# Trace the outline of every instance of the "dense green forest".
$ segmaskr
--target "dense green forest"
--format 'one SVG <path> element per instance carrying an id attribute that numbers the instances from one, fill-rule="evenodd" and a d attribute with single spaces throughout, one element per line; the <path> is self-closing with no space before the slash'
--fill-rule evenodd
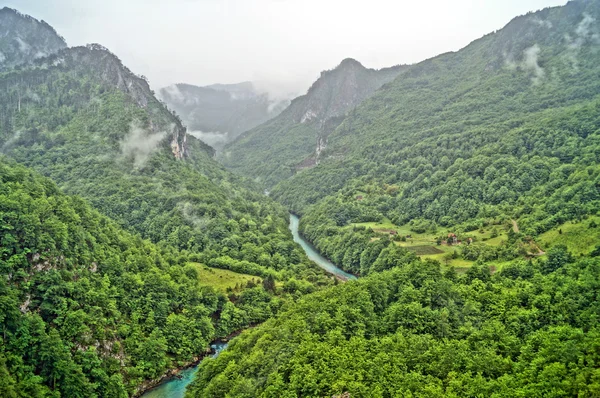
<path id="1" fill-rule="evenodd" d="M 600 397 L 600 305 L 600 27 L 600 0 L 579 0 L 519 17 L 461 50 L 413 65 L 371 71 L 350 58 L 321 76 L 306 95 L 295 100 L 281 115 L 245 134 L 227 147 L 217 163 L 214 149 L 189 134 L 177 115 L 156 98 L 145 77 L 135 75 L 112 53 L 98 44 L 69 48 L 50 26 L 8 9 L 0 10 L 0 22 L 10 21 L 10 28 L 0 33 L 0 50 L 24 37 L 40 45 L 32 53 L 17 51 L 0 69 L 0 397 L 124 397 L 136 395 L 170 371 L 199 360 L 211 341 L 245 329 L 218 358 L 203 360 L 187 397 L 420 397 L 443 396 Z M 341 284 L 310 261 L 288 229 L 288 210 L 300 215 L 300 232 L 322 254 L 343 269 L 362 278 Z"/>
<path id="2" fill-rule="evenodd" d="M 114 397 L 134 395 L 173 368 L 188 365 L 205 353 L 211 341 L 268 319 L 285 303 L 335 282 L 308 259 L 289 232 L 286 208 L 261 194 L 253 184 L 228 172 L 213 159 L 214 149 L 187 134 L 179 118 L 155 98 L 145 78 L 133 74 L 117 57 L 99 44 L 57 50 L 48 46 L 49 57 L 32 56 L 20 61 L 26 63 L 0 73 L 0 170 L 0 225 L 3 231 L 0 249 L 0 316 L 3 334 L 0 348 L 1 396 Z M 0 18 L 24 22 L 21 30 L 29 33 L 28 40 L 44 43 L 44 36 L 57 33 L 44 28 L 34 19 L 4 8 Z M 222 277 L 228 276 L 236 283 L 223 285 Z M 246 274 L 215 272 L 214 267 Z"/>
<path id="3" fill-rule="evenodd" d="M 284 207 L 258 193 L 251 184 L 225 170 L 212 159 L 213 150 L 186 133 L 179 120 L 155 99 L 146 82 L 128 71 L 115 56 L 99 45 L 67 49 L 49 58 L 38 61 L 36 66 L 19 69 L 0 75 L 0 86 L 5 90 L 0 105 L 0 135 L 3 139 L 3 152 L 23 164 L 32 167 L 56 181 L 65 192 L 89 199 L 93 206 L 125 227 L 156 243 L 161 242 L 188 254 L 190 259 L 221 268 L 284 280 L 291 277 L 302 278 L 317 284 L 328 283 L 323 273 L 307 261 L 298 247 L 293 244 L 287 225 L 287 213 Z"/>
<path id="4" fill-rule="evenodd" d="M 365 278 L 306 297 L 257 328 L 242 335 L 219 358 L 204 362 L 187 396 L 285 397 L 504 396 L 600 396 L 598 369 L 598 266 L 598 212 L 600 208 L 600 40 L 600 1 L 573 1 L 562 7 L 550 8 L 513 19 L 503 30 L 486 35 L 458 52 L 444 54 L 411 67 L 352 110 L 327 137 L 318 161 L 277 184 L 270 194 L 301 216 L 300 230 L 316 248 L 342 268 Z M 273 157 L 259 158 L 259 152 L 249 152 L 259 169 L 284 170 L 286 166 Z M 284 137 L 293 146 L 298 136 Z"/>
<path id="5" fill-rule="evenodd" d="M 362 397 L 568 397 L 594 397 L 600 394 L 599 353 L 598 349 L 600 308 L 598 304 L 600 261 L 598 257 L 576 260 L 563 248 L 557 247 L 548 254 L 547 260 L 518 261 L 491 276 L 488 266 L 475 266 L 462 275 L 442 270 L 436 262 L 406 259 L 404 266 L 308 296 L 260 327 L 241 334 L 217 359 L 203 362 L 194 382 L 188 390 L 187 397 L 324 397 L 339 396 Z"/>
<path id="6" fill-rule="evenodd" d="M 188 264 L 188 258 L 168 245 L 157 246 L 123 229 L 79 198 L 64 195 L 52 181 L 0 157 L 0 227 L 2 231 L 0 243 L 0 321 L 2 325 L 2 338 L 0 342 L 0 397 L 121 397 L 130 395 L 145 379 L 157 379 L 168 369 L 192 361 L 205 350 L 210 341 L 252 323 L 263 321 L 280 307 L 280 301 L 260 285 L 240 292 L 235 307 L 223 293 L 201 285 L 196 267 Z"/>
<path id="7" fill-rule="evenodd" d="M 411 67 L 393 82 L 386 85 L 354 110 L 328 138 L 328 143 L 317 166 L 299 173 L 275 187 L 271 195 L 303 216 L 302 232 L 320 249 L 347 269 L 357 272 L 365 242 L 364 232 L 338 239 L 341 234 L 350 234 L 346 227 L 354 223 L 391 221 L 396 227 L 411 226 L 414 231 L 464 233 L 517 219 L 520 232 L 502 247 L 481 250 L 496 252 L 468 256 L 472 258 L 511 260 L 541 234 L 567 221 L 578 220 L 597 213 L 600 206 L 599 148 L 600 102 L 600 66 L 597 20 L 600 16 L 600 4 L 595 1 L 574 1 L 563 7 L 551 8 L 516 18 L 503 29 L 477 40 L 459 52 L 444 54 Z"/>

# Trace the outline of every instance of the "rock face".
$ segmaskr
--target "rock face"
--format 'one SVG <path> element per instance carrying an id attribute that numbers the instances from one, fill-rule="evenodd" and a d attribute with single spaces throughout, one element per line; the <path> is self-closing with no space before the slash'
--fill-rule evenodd
<path id="1" fill-rule="evenodd" d="M 298 123 L 306 123 L 317 121 L 323 125 L 330 119 L 343 116 L 350 110 L 367 98 L 376 90 L 386 83 L 394 79 L 402 71 L 403 67 L 399 66 L 377 70 L 365 68 L 361 63 L 353 59 L 349 58 L 342 61 L 335 69 L 322 72 L 320 78 L 312 85 L 307 94 L 294 100 L 286 112 L 290 112 L 293 122 Z"/>
<path id="2" fill-rule="evenodd" d="M 151 136 L 155 134 L 166 134 L 169 138 L 168 143 L 175 158 L 182 159 L 188 155 L 186 129 L 179 118 L 168 110 L 154 95 L 146 79 L 131 72 L 118 57 L 99 44 L 90 45 L 63 49 L 52 55 L 31 61 L 26 67 L 21 66 L 4 78 L 7 100 L 13 97 L 18 109 L 25 108 L 30 104 L 38 104 L 39 96 L 36 92 L 38 85 L 51 86 L 59 73 L 67 72 L 71 77 L 82 81 L 87 80 L 97 85 L 100 93 L 112 89 L 118 89 L 140 108 L 144 109 L 148 115 L 147 134 Z M 75 109 L 83 109 L 97 99 L 93 91 L 68 98 Z M 0 120 L 0 131 L 9 130 L 11 120 Z M 0 105 L 0 110 L 6 107 L 6 114 L 11 113 L 7 110 L 12 106 L 12 101 L 3 101 Z M 210 156 L 214 156 L 214 150 L 207 145 L 200 145 Z"/>
<path id="3" fill-rule="evenodd" d="M 32 61 L 55 53 L 67 46 L 65 40 L 49 25 L 43 21 L 39 21 L 29 16 L 22 14 L 15 10 L 5 7 L 0 10 L 0 72 L 22 64 L 30 63 Z"/>
<path id="4" fill-rule="evenodd" d="M 345 59 L 335 69 L 323 72 L 320 77 L 311 87 L 306 94 L 293 100 L 288 108 L 275 118 L 243 134 L 235 141 L 225 147 L 221 156 L 223 163 L 229 168 L 256 178 L 268 186 L 272 186 L 303 168 L 311 167 L 318 163 L 320 155 L 327 147 L 327 137 L 341 122 L 347 114 L 385 84 L 393 80 L 406 70 L 406 66 L 396 66 L 379 70 L 369 69 L 353 59 Z"/>
<path id="5" fill-rule="evenodd" d="M 160 98 L 181 117 L 192 133 L 207 143 L 218 148 L 233 140 L 242 133 L 276 116 L 289 105 L 289 99 L 271 99 L 267 93 L 259 91 L 251 81 L 237 84 L 219 84 L 203 87 L 186 84 L 177 84 L 163 88 L 159 92 Z"/>

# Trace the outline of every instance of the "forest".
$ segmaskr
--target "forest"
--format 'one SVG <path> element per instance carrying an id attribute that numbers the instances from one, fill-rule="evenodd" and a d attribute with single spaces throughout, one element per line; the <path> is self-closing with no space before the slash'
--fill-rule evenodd
<path id="1" fill-rule="evenodd" d="M 249 331 L 233 341 L 230 347 L 216 359 L 204 362 L 187 395 L 191 397 L 233 396 L 240 397 L 306 397 L 340 396 L 347 392 L 351 397 L 518 396 L 538 397 L 559 396 L 597 396 L 600 392 L 598 373 L 598 277 L 600 262 L 598 257 L 575 260 L 564 248 L 558 247 L 549 252 L 547 260 L 517 261 L 492 275 L 487 266 L 475 266 L 463 274 L 441 268 L 439 263 L 406 258 L 402 266 L 308 296 L 259 328 Z"/>
<path id="2" fill-rule="evenodd" d="M 558 397 L 599 395 L 598 374 L 598 214 L 600 203 L 600 119 L 600 75 L 595 22 L 600 16 L 599 1 L 573 1 L 562 7 L 549 8 L 515 18 L 506 27 L 477 40 L 458 52 L 446 53 L 413 66 L 351 110 L 337 128 L 318 137 L 327 143 L 311 167 L 293 170 L 292 176 L 266 186 L 273 197 L 301 216 L 300 231 L 326 258 L 362 279 L 307 296 L 297 304 L 235 340 L 223 355 L 203 363 L 187 396 L 292 397 L 498 396 Z M 259 162 L 258 177 L 288 166 L 260 156 L 260 151 L 247 146 L 244 163 Z M 298 136 L 291 133 L 276 144 L 293 149 Z"/>
<path id="3" fill-rule="evenodd" d="M 188 132 L 182 119 L 155 95 L 147 79 L 129 70 L 118 57 L 99 43 L 70 48 L 50 25 L 6 8 L 0 11 L 0 50 L 14 58 L 0 63 L 0 397 L 136 397 L 179 370 L 202 360 L 185 397 L 600 397 L 600 278 L 600 29 L 600 0 L 578 0 L 515 18 L 502 29 L 489 34 L 460 49 L 415 64 L 372 70 L 349 58 L 320 77 L 307 92 L 276 117 L 244 133 L 220 153 Z M 290 232 L 290 212 L 299 216 L 299 233 L 320 254 L 358 280 L 338 280 L 311 261 Z M 230 345 L 216 357 L 209 358 L 211 343 L 224 338 Z M 24 38 L 41 46 L 29 54 L 12 45 Z"/>

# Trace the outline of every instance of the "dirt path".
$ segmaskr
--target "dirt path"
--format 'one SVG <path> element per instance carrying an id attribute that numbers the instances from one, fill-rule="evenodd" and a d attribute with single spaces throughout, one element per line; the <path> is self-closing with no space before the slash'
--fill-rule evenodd
<path id="1" fill-rule="evenodd" d="M 519 228 L 517 222 L 515 220 L 511 220 L 513 226 L 513 230 L 515 233 L 519 233 Z"/>

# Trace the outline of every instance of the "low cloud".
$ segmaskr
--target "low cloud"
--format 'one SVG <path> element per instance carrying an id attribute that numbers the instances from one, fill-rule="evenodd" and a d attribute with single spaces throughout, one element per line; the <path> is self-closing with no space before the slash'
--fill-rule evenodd
<path id="1" fill-rule="evenodd" d="M 567 50 L 567 56 L 575 72 L 579 70 L 578 62 L 577 58 L 580 50 L 586 42 L 591 41 L 596 44 L 600 44 L 600 34 L 596 28 L 596 19 L 584 12 L 583 18 L 577 26 L 573 36 L 568 34 L 564 37 L 567 43 L 568 52 Z"/>
<path id="2" fill-rule="evenodd" d="M 2 153 L 7 153 L 18 141 L 21 137 L 22 135 L 21 131 L 16 131 L 13 135 L 13 136 L 6 140 L 0 149 L 1 154 Z"/>
<path id="3" fill-rule="evenodd" d="M 524 50 L 524 54 L 523 67 L 528 70 L 533 71 L 534 75 L 532 79 L 535 84 L 539 84 L 544 77 L 545 73 L 544 69 L 539 65 L 539 54 L 541 50 L 537 44 Z"/>
<path id="4" fill-rule="evenodd" d="M 213 132 L 205 132 L 197 130 L 198 131 L 188 131 L 188 134 L 193 136 L 198 139 L 213 147 L 217 146 L 221 146 L 225 144 L 229 141 L 229 133 Z"/>
<path id="5" fill-rule="evenodd" d="M 168 132 L 150 133 L 148 132 L 140 126 L 138 122 L 133 122 L 130 126 L 130 130 L 129 132 L 120 143 L 121 152 L 124 157 L 128 159 L 133 159 L 134 165 L 137 169 L 143 167 L 150 156 L 157 148 L 161 141 L 167 136 Z"/>
<path id="6" fill-rule="evenodd" d="M 185 97 L 181 92 L 176 84 L 175 84 L 165 87 L 160 90 L 158 90 L 158 94 L 157 95 L 160 99 L 165 100 L 165 95 L 163 94 L 166 94 L 167 98 L 179 102 L 184 102 L 186 98 Z"/>
<path id="7" fill-rule="evenodd" d="M 535 17 L 531 18 L 531 22 L 539 26 L 551 29 L 553 26 L 552 22 L 547 20 L 544 20 L 537 16 L 533 16 Z"/>
<path id="8" fill-rule="evenodd" d="M 181 212 L 181 213 L 185 220 L 194 226 L 194 228 L 200 229 L 204 229 L 207 225 L 209 221 L 208 217 L 198 216 L 196 213 L 193 205 L 189 202 L 180 202 L 177 206 Z"/>

